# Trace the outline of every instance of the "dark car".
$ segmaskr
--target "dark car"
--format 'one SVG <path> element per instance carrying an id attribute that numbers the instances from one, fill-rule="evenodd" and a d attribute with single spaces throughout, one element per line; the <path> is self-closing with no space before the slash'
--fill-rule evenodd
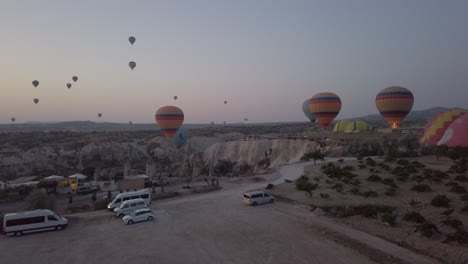
<path id="1" fill-rule="evenodd" d="M 97 192 L 97 188 L 93 187 L 83 186 L 79 187 L 78 186 L 77 193 L 78 194 L 88 194 Z"/>

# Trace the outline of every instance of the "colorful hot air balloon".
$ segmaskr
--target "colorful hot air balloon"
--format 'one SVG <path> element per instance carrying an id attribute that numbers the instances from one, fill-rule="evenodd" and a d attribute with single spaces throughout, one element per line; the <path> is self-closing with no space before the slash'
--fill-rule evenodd
<path id="1" fill-rule="evenodd" d="M 129 64 L 128 64 L 132 71 L 133 69 L 134 71 L 135 66 L 136 68 L 136 63 L 134 61 L 130 61 Z"/>
<path id="2" fill-rule="evenodd" d="M 69 90 L 72 86 L 72 84 L 71 83 L 67 83 L 66 85 Z"/>
<path id="3" fill-rule="evenodd" d="M 129 40 L 130 44 L 133 45 L 135 43 L 136 39 L 135 37 L 131 36 L 130 36 L 128 40 Z"/>
<path id="4" fill-rule="evenodd" d="M 98 117 L 101 118 L 102 117 L 102 113 L 98 113 Z"/>
<path id="5" fill-rule="evenodd" d="M 339 121 L 334 125 L 333 132 L 335 132 L 339 133 L 344 132 L 347 126 L 347 125 L 351 123 L 349 120 L 341 120 Z"/>
<path id="6" fill-rule="evenodd" d="M 320 124 L 323 128 L 327 128 L 333 120 L 339 113 L 342 105 L 341 100 L 336 94 L 329 92 L 324 92 L 316 94 L 310 100 L 309 108 L 311 113 Z"/>
<path id="7" fill-rule="evenodd" d="M 309 108 L 310 100 L 311 99 L 307 99 L 306 102 L 305 100 L 302 106 L 302 109 L 304 113 L 309 120 L 314 123 L 316 120 L 312 114 Z"/>
<path id="8" fill-rule="evenodd" d="M 33 100 L 35 104 L 38 104 L 39 100 L 39 99 L 36 98 Z"/>
<path id="9" fill-rule="evenodd" d="M 378 93 L 375 100 L 376 106 L 378 110 L 391 127 L 392 129 L 396 129 L 411 110 L 414 102 L 414 98 L 411 91 L 403 87 L 395 86 L 391 86 L 384 89 Z"/>
<path id="10" fill-rule="evenodd" d="M 189 131 L 188 129 L 184 127 L 180 127 L 177 131 L 173 138 L 172 137 L 172 142 L 175 144 L 176 148 L 179 148 L 183 146 L 187 141 L 189 137 Z"/>
<path id="11" fill-rule="evenodd" d="M 11 120 L 13 123 L 16 121 L 16 118 L 12 117 Z"/>
<path id="12" fill-rule="evenodd" d="M 427 123 L 425 127 L 422 135 L 419 141 L 421 144 L 430 145 L 436 145 L 438 141 L 442 138 L 447 128 L 458 118 L 468 112 L 467 110 L 459 109 L 451 109 L 441 113 L 435 116 L 432 120 Z"/>
<path id="13" fill-rule="evenodd" d="M 33 86 L 36 87 L 39 85 L 39 81 L 35 80 L 33 81 L 32 82 Z"/>
<path id="14" fill-rule="evenodd" d="M 362 132 L 372 131 L 373 130 L 372 126 L 365 122 L 363 121 L 357 120 L 349 123 L 344 130 L 345 133 Z"/>
<path id="15" fill-rule="evenodd" d="M 183 111 L 179 108 L 174 106 L 165 106 L 158 109 L 155 115 L 156 122 L 168 139 L 171 140 L 174 136 L 182 124 L 184 120 L 184 115 Z"/>
<path id="16" fill-rule="evenodd" d="M 73 76 L 72 79 L 74 82 L 77 82 L 78 78 L 77 76 Z"/>
<path id="17" fill-rule="evenodd" d="M 446 130 L 444 134 L 437 144 L 438 145 L 446 145 L 450 147 L 460 146 L 464 147 L 468 147 L 468 114 L 464 114 L 451 123 L 451 124 Z"/>
<path id="18" fill-rule="evenodd" d="M 174 100 L 178 100 L 176 99 L 179 97 L 175 96 L 173 98 Z"/>

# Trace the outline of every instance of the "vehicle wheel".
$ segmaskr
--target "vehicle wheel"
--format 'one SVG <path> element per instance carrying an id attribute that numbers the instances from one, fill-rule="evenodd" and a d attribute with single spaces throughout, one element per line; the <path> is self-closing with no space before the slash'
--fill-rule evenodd
<path id="1" fill-rule="evenodd" d="M 253 202 L 252 205 L 255 206 L 257 205 L 257 202 Z"/>
<path id="2" fill-rule="evenodd" d="M 132 225 L 133 223 L 132 219 L 131 221 L 130 219 L 128 222 L 129 225 Z"/>
<path id="3" fill-rule="evenodd" d="M 56 230 L 59 231 L 63 229 L 64 228 L 60 225 L 58 226 L 56 226 Z"/>
<path id="4" fill-rule="evenodd" d="M 150 215 L 147 219 L 148 221 L 152 221 L 153 219 L 152 215 L 151 217 Z"/>
<path id="5" fill-rule="evenodd" d="M 14 233 L 16 237 L 18 237 L 22 236 L 23 233 L 20 231 Z"/>
<path id="6" fill-rule="evenodd" d="M 272 199 L 270 199 L 269 203 L 273 203 L 275 201 Z"/>
<path id="7" fill-rule="evenodd" d="M 119 217 L 123 217 L 125 215 L 121 213 L 120 215 L 119 213 Z"/>

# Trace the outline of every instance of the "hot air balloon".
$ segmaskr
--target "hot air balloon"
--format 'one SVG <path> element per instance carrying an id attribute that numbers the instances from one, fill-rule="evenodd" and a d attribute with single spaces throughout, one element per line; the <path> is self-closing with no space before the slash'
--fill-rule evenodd
<path id="1" fill-rule="evenodd" d="M 71 83 L 67 83 L 66 85 L 69 90 L 72 86 L 72 84 Z"/>
<path id="2" fill-rule="evenodd" d="M 345 134 L 346 133 L 365 132 L 374 130 L 373 129 L 372 126 L 365 122 L 360 120 L 356 120 L 349 123 L 344 130 Z"/>
<path id="3" fill-rule="evenodd" d="M 176 99 L 179 97 L 175 96 L 173 98 L 174 100 L 178 100 Z"/>
<path id="4" fill-rule="evenodd" d="M 351 123 L 350 121 L 346 120 L 342 120 L 338 121 L 335 125 L 333 129 L 333 132 L 337 132 L 340 133 L 345 131 L 347 125 Z"/>
<path id="5" fill-rule="evenodd" d="M 189 130 L 184 127 L 180 127 L 177 131 L 173 138 L 172 137 L 172 142 L 175 144 L 176 148 L 179 148 L 183 146 L 187 142 L 189 135 Z"/>
<path id="6" fill-rule="evenodd" d="M 323 128 L 327 128 L 329 125 L 339 113 L 342 105 L 341 100 L 336 94 L 329 92 L 323 92 L 315 95 L 310 99 L 309 109 L 313 116 L 320 124 Z"/>
<path id="7" fill-rule="evenodd" d="M 128 40 L 129 40 L 130 44 L 133 45 L 135 43 L 136 39 L 135 37 L 131 36 L 130 36 Z"/>
<path id="8" fill-rule="evenodd" d="M 224 101 L 224 104 L 227 104 L 227 101 Z"/>
<path id="9" fill-rule="evenodd" d="M 316 121 L 314 117 L 310 111 L 309 104 L 310 106 L 310 99 L 309 99 L 305 101 L 304 102 L 302 106 L 302 109 L 307 118 L 312 122 L 315 122 Z"/>
<path id="10" fill-rule="evenodd" d="M 36 98 L 33 100 L 35 104 L 38 104 L 39 100 L 39 99 Z"/>
<path id="11" fill-rule="evenodd" d="M 36 87 L 39 85 L 39 81 L 35 80 L 33 81 L 32 82 L 33 86 Z"/>
<path id="12" fill-rule="evenodd" d="M 17 119 L 13 117 L 12 119 L 11 117 L 11 121 L 14 123 L 16 120 Z"/>
<path id="13" fill-rule="evenodd" d="M 77 76 L 73 76 L 72 79 L 74 82 L 77 82 L 78 78 Z"/>
<path id="14" fill-rule="evenodd" d="M 133 124 L 132 121 L 129 121 L 129 124 L 132 125 Z"/>
<path id="15" fill-rule="evenodd" d="M 248 118 L 244 118 L 244 121 L 247 122 L 248 120 Z"/>
<path id="16" fill-rule="evenodd" d="M 393 129 L 397 129 L 400 124 L 412 108 L 414 101 L 413 95 L 410 90 L 403 87 L 396 86 L 392 86 L 384 89 L 377 94 L 375 101 L 377 109 L 391 127 Z"/>
<path id="17" fill-rule="evenodd" d="M 98 117 L 101 118 L 102 117 L 102 113 L 98 113 Z"/>
<path id="18" fill-rule="evenodd" d="M 427 123 L 425 127 L 422 135 L 419 141 L 421 144 L 430 145 L 436 145 L 438 141 L 442 138 L 447 128 L 458 118 L 468 112 L 467 110 L 459 109 L 451 109 L 441 113 L 435 116 L 432 120 Z"/>
<path id="19" fill-rule="evenodd" d="M 155 115 L 156 122 L 168 139 L 171 140 L 174 136 L 182 124 L 184 120 L 184 115 L 183 111 L 179 108 L 174 106 L 165 106 L 158 109 Z"/>
<path id="20" fill-rule="evenodd" d="M 133 69 L 134 71 L 135 66 L 136 68 L 136 63 L 134 61 L 130 61 L 129 64 L 128 64 L 132 71 Z"/>
<path id="21" fill-rule="evenodd" d="M 450 147 L 460 146 L 464 147 L 468 147 L 468 114 L 464 114 L 451 123 L 449 127 L 446 130 L 444 134 L 437 144 L 438 145 L 446 145 Z"/>

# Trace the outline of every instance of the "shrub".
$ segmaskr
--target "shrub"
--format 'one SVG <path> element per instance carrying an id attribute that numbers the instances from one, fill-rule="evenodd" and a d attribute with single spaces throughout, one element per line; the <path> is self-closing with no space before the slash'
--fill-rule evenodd
<path id="1" fill-rule="evenodd" d="M 424 223 L 417 225 L 416 228 L 415 232 L 419 232 L 421 234 L 426 237 L 432 237 L 433 233 L 435 232 L 439 232 L 437 226 L 429 222 L 424 222 Z"/>
<path id="2" fill-rule="evenodd" d="M 451 181 L 447 183 L 444 185 L 452 187 L 460 185 L 458 183 L 454 181 Z"/>
<path id="3" fill-rule="evenodd" d="M 365 164 L 360 164 L 357 166 L 361 169 L 363 169 L 367 167 Z"/>
<path id="4" fill-rule="evenodd" d="M 269 189 L 267 190 L 272 189 L 274 188 L 274 185 L 270 183 L 266 186 L 265 190 L 266 189 Z"/>
<path id="5" fill-rule="evenodd" d="M 417 185 L 413 185 L 411 189 L 412 191 L 423 192 L 431 192 L 432 190 L 432 189 L 429 185 L 425 184 L 415 184 Z"/>
<path id="6" fill-rule="evenodd" d="M 337 160 L 339 163 L 343 163 L 344 161 L 344 159 L 339 159 Z"/>
<path id="7" fill-rule="evenodd" d="M 236 164 L 236 162 L 233 162 L 229 160 L 218 160 L 218 161 L 214 167 L 213 168 L 215 174 L 217 175 L 221 175 L 223 176 L 229 173 L 233 173 L 232 172 Z"/>
<path id="8" fill-rule="evenodd" d="M 397 162 L 397 164 L 405 166 L 409 164 L 409 161 L 404 159 L 400 159 L 398 160 L 397 160 L 396 164 Z"/>
<path id="9" fill-rule="evenodd" d="M 350 183 L 351 185 L 358 186 L 360 184 L 360 180 L 358 179 L 353 179 Z"/>
<path id="10" fill-rule="evenodd" d="M 406 213 L 403 218 L 404 220 L 417 223 L 424 223 L 426 220 L 422 215 L 414 211 L 412 211 L 407 213 Z"/>
<path id="11" fill-rule="evenodd" d="M 367 179 L 367 181 L 372 182 L 381 182 L 382 180 L 383 179 L 379 176 L 374 174 L 372 175 L 370 175 Z"/>
<path id="12" fill-rule="evenodd" d="M 411 164 L 417 168 L 422 168 L 426 167 L 426 166 L 418 161 L 412 161 Z"/>
<path id="13" fill-rule="evenodd" d="M 27 205 L 27 209 L 33 210 L 38 209 L 46 209 L 53 210 L 55 206 L 55 202 L 53 198 L 49 196 L 41 190 L 36 190 L 32 192 L 25 198 L 25 200 Z"/>
<path id="14" fill-rule="evenodd" d="M 384 178 L 382 181 L 383 184 L 390 186 L 394 188 L 396 188 L 397 187 L 395 182 L 394 179 L 390 178 Z"/>
<path id="15" fill-rule="evenodd" d="M 311 195 L 312 197 L 312 191 L 317 188 L 318 185 L 317 184 L 313 184 L 308 181 L 308 177 L 302 175 L 301 177 L 296 180 L 296 189 L 300 191 L 304 191 L 308 193 L 310 197 Z"/>
<path id="16" fill-rule="evenodd" d="M 452 209 L 448 209 L 441 213 L 443 215 L 444 215 L 448 216 L 451 215 L 454 211 L 453 207 Z"/>
<path id="17" fill-rule="evenodd" d="M 459 194 L 466 194 L 468 193 L 466 189 L 462 186 L 456 185 L 458 186 L 452 186 L 452 189 L 451 187 L 450 192 L 453 192 Z"/>
<path id="18" fill-rule="evenodd" d="M 435 206 L 436 207 L 449 207 L 450 205 L 450 200 L 447 196 L 443 195 L 437 195 L 436 197 L 431 200 L 431 205 Z"/>
<path id="19" fill-rule="evenodd" d="M 463 195 L 460 197 L 462 201 L 468 201 L 468 194 L 464 194 L 466 195 Z"/>
<path id="20" fill-rule="evenodd" d="M 462 182 L 466 182 L 468 181 L 468 177 L 464 175 L 457 175 L 454 179 L 454 180 Z"/>
<path id="21" fill-rule="evenodd" d="M 448 219 L 447 219 L 441 222 L 442 224 L 450 226 L 455 229 L 463 229 L 464 226 L 462 222 L 456 219 L 452 218 Z"/>
<path id="22" fill-rule="evenodd" d="M 358 188 L 352 188 L 349 192 L 355 195 L 360 195 L 360 192 Z"/>
<path id="23" fill-rule="evenodd" d="M 339 183 L 336 183 L 336 184 L 331 187 L 331 188 L 336 190 L 338 192 L 342 192 L 343 188 L 343 185 Z"/>
<path id="24" fill-rule="evenodd" d="M 448 234 L 446 238 L 443 242 L 445 243 L 452 242 L 456 242 L 460 244 L 467 244 L 468 242 L 468 232 L 465 231 L 461 229 L 457 229 L 454 233 Z"/>
<path id="25" fill-rule="evenodd" d="M 462 207 L 460 211 L 463 212 L 468 212 L 468 205 L 464 205 L 466 206 Z"/>
<path id="26" fill-rule="evenodd" d="M 397 215 L 393 213 L 387 213 L 389 212 L 385 213 L 384 213 L 381 218 L 384 223 L 388 223 L 391 227 L 396 226 L 397 222 Z"/>
<path id="27" fill-rule="evenodd" d="M 372 190 L 368 190 L 370 191 L 367 191 L 361 194 L 366 198 L 371 197 L 378 197 L 378 193 Z"/>
<path id="28" fill-rule="evenodd" d="M 387 196 L 395 196 L 397 192 L 396 188 L 389 188 L 383 193 Z"/>
<path id="29" fill-rule="evenodd" d="M 411 199 L 410 202 L 410 206 L 415 207 L 421 204 L 421 202 L 413 199 Z"/>
<path id="30" fill-rule="evenodd" d="M 342 168 L 343 170 L 352 171 L 354 170 L 354 167 L 352 166 L 346 166 Z"/>

